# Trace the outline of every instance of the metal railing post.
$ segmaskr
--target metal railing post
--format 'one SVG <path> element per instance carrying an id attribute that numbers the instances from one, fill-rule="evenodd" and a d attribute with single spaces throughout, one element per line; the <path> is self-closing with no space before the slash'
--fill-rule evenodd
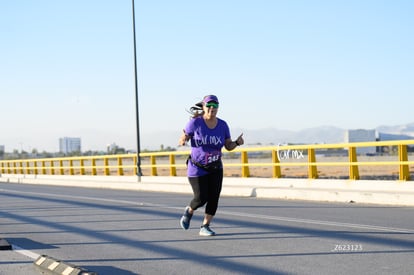
<path id="1" fill-rule="evenodd" d="M 93 176 L 97 175 L 96 160 L 94 157 L 91 162 L 92 170 L 92 174 Z"/>
<path id="2" fill-rule="evenodd" d="M 174 154 L 170 154 L 170 176 L 175 176 L 177 175 L 176 171 L 175 162 L 175 156 Z"/>
<path id="3" fill-rule="evenodd" d="M 54 160 L 50 161 L 50 174 L 53 175 L 55 174 L 54 165 L 54 161 L 52 161 Z"/>
<path id="4" fill-rule="evenodd" d="M 37 175 L 38 175 L 38 167 L 36 159 L 33 163 L 34 163 L 33 170 L 34 168 L 34 174 Z"/>
<path id="5" fill-rule="evenodd" d="M 104 174 L 105 176 L 109 176 L 110 175 L 109 162 L 108 158 L 106 156 L 104 159 Z"/>
<path id="6" fill-rule="evenodd" d="M 122 164 L 122 159 L 123 158 L 119 157 L 117 159 L 118 170 L 118 174 L 119 176 L 123 176 L 124 175 L 123 166 L 122 168 L 123 162 Z"/>
<path id="7" fill-rule="evenodd" d="M 74 175 L 74 174 L 73 159 L 70 159 L 69 162 L 69 167 L 70 173 L 68 174 L 73 175 Z"/>
<path id="8" fill-rule="evenodd" d="M 349 178 L 353 180 L 358 180 L 359 178 L 359 171 L 357 163 L 357 160 L 356 147 L 349 147 L 349 160 L 350 164 L 349 169 Z"/>
<path id="9" fill-rule="evenodd" d="M 134 175 L 138 175 L 138 166 L 136 165 L 134 165 L 134 167 L 133 171 Z M 138 160 L 137 156 L 134 156 L 133 159 L 133 163 L 136 164 L 137 162 L 137 158 Z"/>
<path id="10" fill-rule="evenodd" d="M 272 163 L 274 164 L 273 167 L 272 172 L 273 178 L 281 178 L 281 172 L 280 161 L 277 152 L 277 150 L 272 150 Z"/>
<path id="11" fill-rule="evenodd" d="M 31 174 L 30 166 L 30 162 L 28 161 L 26 161 L 26 174 Z"/>
<path id="12" fill-rule="evenodd" d="M 41 161 L 41 174 L 44 175 L 46 174 L 46 165 L 45 161 Z"/>
<path id="13" fill-rule="evenodd" d="M 151 176 L 157 176 L 157 173 L 156 160 L 155 156 L 151 155 L 150 157 L 151 171 Z"/>
<path id="14" fill-rule="evenodd" d="M 61 160 L 63 159 L 59 160 L 59 166 L 60 168 L 59 167 L 60 173 L 60 175 L 64 175 L 64 171 L 63 160 Z"/>
<path id="15" fill-rule="evenodd" d="M 85 173 L 84 160 L 82 157 L 79 161 L 80 165 L 80 175 L 85 175 Z"/>
<path id="16" fill-rule="evenodd" d="M 23 165 L 23 161 L 20 161 L 19 164 L 19 170 L 20 174 L 24 174 Z"/>
<path id="17" fill-rule="evenodd" d="M 250 173 L 249 168 L 247 164 L 248 164 L 248 156 L 247 151 L 242 151 L 241 154 L 242 171 L 242 177 L 249 177 L 250 175 Z"/>
<path id="18" fill-rule="evenodd" d="M 308 178 L 313 179 L 317 179 L 318 177 L 316 162 L 315 151 L 313 148 L 309 148 L 308 151 Z"/>
<path id="19" fill-rule="evenodd" d="M 409 166 L 406 164 L 401 164 L 400 162 L 399 169 L 399 180 L 403 180 L 406 181 L 410 179 Z M 398 149 L 399 161 L 402 162 L 408 161 L 407 149 L 407 145 L 400 145 L 402 144 L 398 145 Z"/>

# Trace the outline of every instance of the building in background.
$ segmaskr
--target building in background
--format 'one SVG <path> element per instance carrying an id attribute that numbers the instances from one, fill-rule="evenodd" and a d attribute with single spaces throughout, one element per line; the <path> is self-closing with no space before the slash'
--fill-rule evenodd
<path id="1" fill-rule="evenodd" d="M 79 138 L 64 137 L 59 139 L 59 152 L 65 154 L 69 154 L 75 152 L 81 152 L 81 139 Z"/>
<path id="2" fill-rule="evenodd" d="M 5 153 L 5 146 L 4 145 L 0 145 L 0 158 L 4 158 L 3 157 Z"/>
<path id="3" fill-rule="evenodd" d="M 373 142 L 378 140 L 377 136 L 377 132 L 378 131 L 374 130 L 356 129 L 358 130 L 347 130 L 345 134 L 345 141 L 346 143 L 357 142 Z M 377 149 L 375 148 L 377 147 L 360 147 L 358 148 L 357 149 L 357 154 L 375 154 Z"/>

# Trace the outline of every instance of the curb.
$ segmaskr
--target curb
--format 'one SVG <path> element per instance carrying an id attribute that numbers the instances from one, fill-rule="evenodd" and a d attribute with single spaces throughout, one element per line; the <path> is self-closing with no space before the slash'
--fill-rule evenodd
<path id="1" fill-rule="evenodd" d="M 2 239 L 0 237 L 0 250 L 12 250 L 12 246 L 6 241 L 8 240 Z"/>
<path id="2" fill-rule="evenodd" d="M 252 178 L 226 177 L 223 185 L 222 196 L 230 196 L 251 197 L 271 199 L 286 199 L 331 202 L 352 202 L 372 204 L 409 206 L 414 206 L 414 182 L 404 181 L 369 180 L 315 179 L 293 178 Z M 1 174 L 0 178 L 2 182 L 22 184 L 33 184 L 111 189 L 141 191 L 182 193 L 189 194 L 193 193 L 186 177 L 150 176 L 142 176 L 140 182 L 136 176 L 68 176 L 46 175 L 25 175 Z"/>
<path id="3" fill-rule="evenodd" d="M 55 259 L 46 255 L 41 255 L 39 258 L 34 261 L 34 265 L 42 271 L 42 273 L 45 272 L 49 274 L 70 275 L 98 275 L 98 273 L 86 270 L 86 269 L 73 265 L 65 263 L 65 262 Z"/>

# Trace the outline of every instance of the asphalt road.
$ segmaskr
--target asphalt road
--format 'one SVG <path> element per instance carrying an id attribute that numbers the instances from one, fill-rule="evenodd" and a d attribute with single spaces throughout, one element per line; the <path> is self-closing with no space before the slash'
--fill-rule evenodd
<path id="1" fill-rule="evenodd" d="M 299 274 L 414 274 L 414 208 L 355 204 L 323 203 L 245 198 L 222 197 L 218 211 L 212 227 L 218 234 L 214 237 L 200 237 L 198 233 L 202 218 L 202 208 L 194 215 L 190 229 L 186 232 L 179 227 L 179 220 L 185 205 L 190 201 L 190 195 L 182 194 L 142 192 L 0 183 L 0 238 L 5 239 L 15 248 L 11 251 L 0 251 L 0 275 L 40 274 L 32 263 L 38 255 L 46 255 L 101 274 Z"/>

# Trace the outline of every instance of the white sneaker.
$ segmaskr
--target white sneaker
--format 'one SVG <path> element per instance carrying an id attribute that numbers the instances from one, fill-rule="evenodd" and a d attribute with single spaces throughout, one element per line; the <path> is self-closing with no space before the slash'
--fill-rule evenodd
<path id="1" fill-rule="evenodd" d="M 206 225 L 201 226 L 199 234 L 201 236 L 214 236 L 216 233 L 212 230 L 210 229 L 209 224 L 204 224 Z"/>

